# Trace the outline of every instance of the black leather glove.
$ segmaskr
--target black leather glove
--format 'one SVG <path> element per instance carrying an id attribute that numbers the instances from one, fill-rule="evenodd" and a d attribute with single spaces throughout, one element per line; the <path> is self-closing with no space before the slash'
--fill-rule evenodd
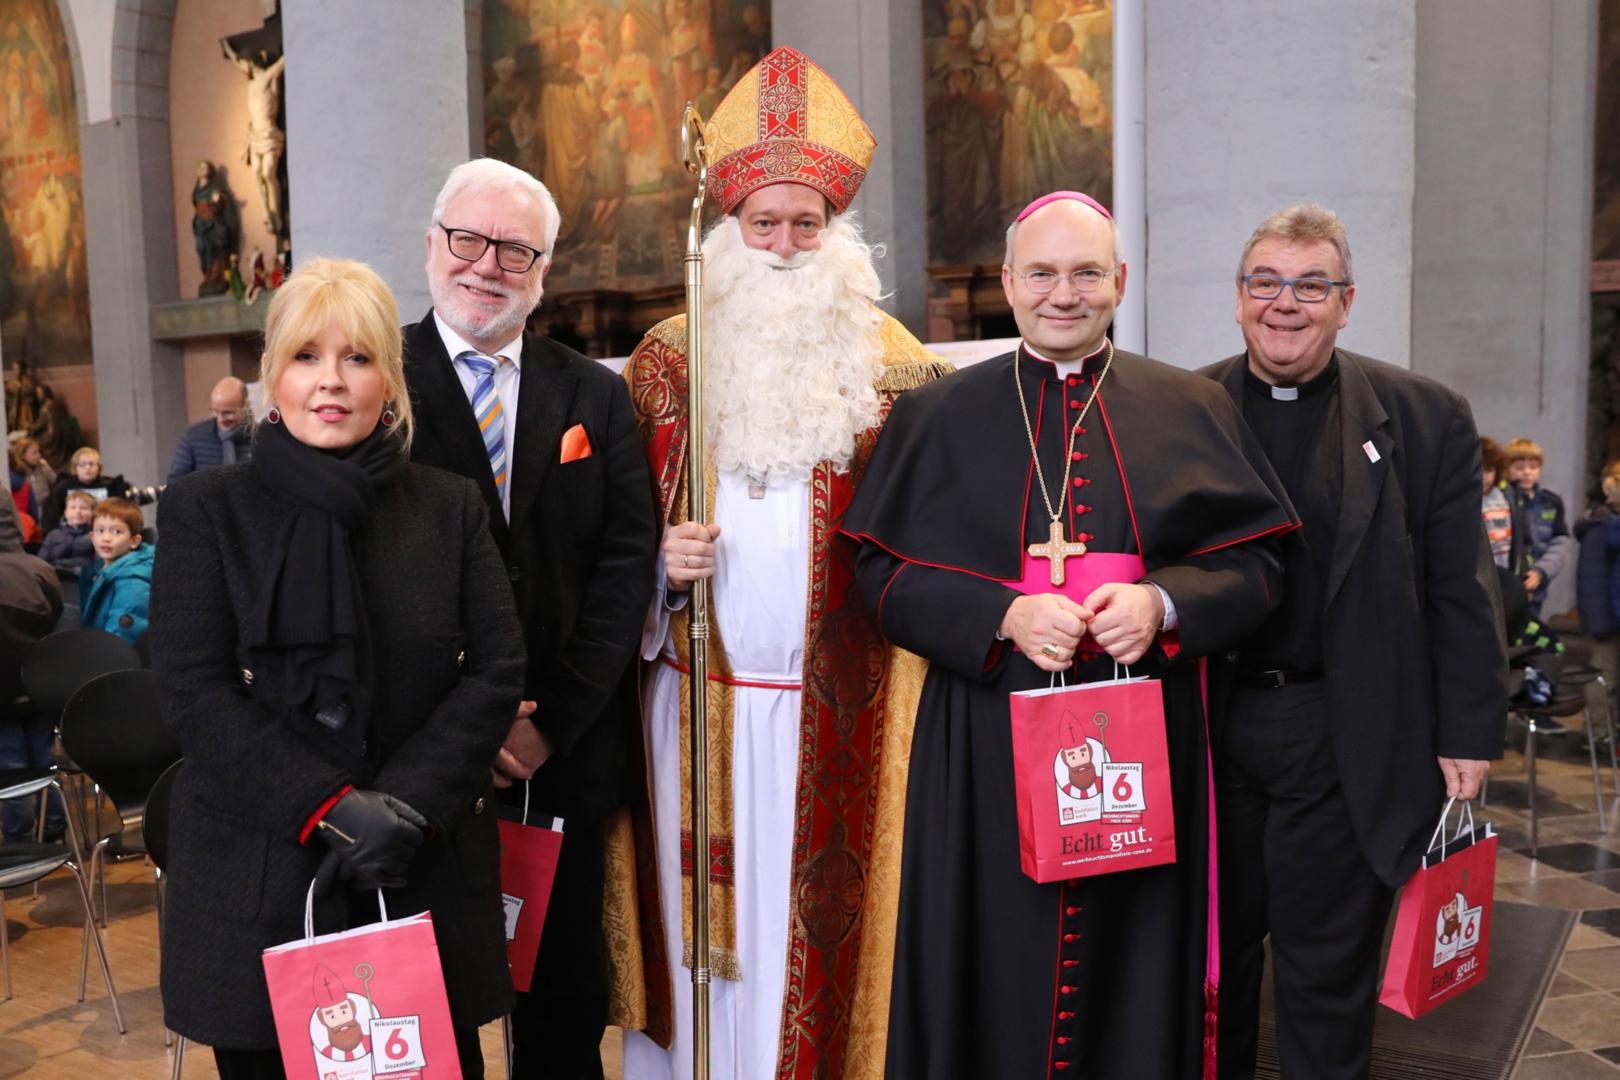
<path id="1" fill-rule="evenodd" d="M 405 873 L 411 859 L 423 839 L 428 822 L 410 806 L 390 794 L 357 788 L 347 793 L 318 821 L 316 831 L 331 848 L 316 873 L 315 894 L 324 895 L 335 877 L 363 888 L 402 887 L 405 883 Z"/>

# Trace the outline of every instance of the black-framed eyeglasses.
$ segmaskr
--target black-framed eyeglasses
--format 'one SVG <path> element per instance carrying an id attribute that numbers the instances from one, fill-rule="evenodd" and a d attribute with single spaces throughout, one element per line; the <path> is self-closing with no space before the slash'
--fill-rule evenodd
<path id="1" fill-rule="evenodd" d="M 449 227 L 439 223 L 447 236 L 447 247 L 452 255 L 464 261 L 475 262 L 481 258 L 491 245 L 495 246 L 497 263 L 505 271 L 518 274 L 526 273 L 546 252 L 514 241 L 500 241 L 469 230 Z"/>
<path id="2" fill-rule="evenodd" d="M 1078 293 L 1089 293 L 1095 291 L 1114 274 L 1114 269 L 1087 268 L 1074 271 L 1066 275 L 1054 271 L 1041 269 L 1028 272 L 1011 271 L 1021 278 L 1032 293 L 1043 295 L 1053 292 L 1060 280 L 1066 277 L 1074 291 Z"/>
<path id="3" fill-rule="evenodd" d="M 1309 304 L 1321 302 L 1328 298 L 1334 287 L 1348 287 L 1350 282 L 1317 277 L 1286 278 L 1271 274 L 1249 274 L 1242 277 L 1248 295 L 1252 298 L 1262 300 L 1276 299 L 1285 287 L 1291 288 L 1296 302 Z"/>

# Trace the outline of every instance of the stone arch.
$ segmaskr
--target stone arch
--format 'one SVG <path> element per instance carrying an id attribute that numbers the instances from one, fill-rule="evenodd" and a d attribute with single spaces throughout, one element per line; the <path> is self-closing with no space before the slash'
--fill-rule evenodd
<path id="1" fill-rule="evenodd" d="M 56 0 L 69 39 L 78 103 L 96 387 L 98 437 L 104 457 L 136 484 L 159 483 L 185 420 L 183 375 L 178 348 L 151 340 L 149 325 L 151 304 L 177 297 L 169 134 L 168 71 L 175 0 L 121 0 L 111 11 L 111 25 L 74 19 L 74 13 L 101 19 L 101 4 Z"/>

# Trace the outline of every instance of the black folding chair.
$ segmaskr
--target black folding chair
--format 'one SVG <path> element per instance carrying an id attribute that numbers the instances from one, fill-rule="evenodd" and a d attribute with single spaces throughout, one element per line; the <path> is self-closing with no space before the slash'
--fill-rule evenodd
<path id="1" fill-rule="evenodd" d="M 31 646 L 22 666 L 21 681 L 30 703 L 30 709 L 59 727 L 62 714 L 70 698 L 88 681 L 105 673 L 139 668 L 141 664 L 135 648 L 125 639 L 100 630 L 58 630 Z M 81 818 L 81 833 L 100 832 L 100 792 L 92 790 L 95 820 L 93 829 L 87 816 Z M 81 773 L 73 761 L 60 761 L 63 781 Z M 65 800 L 67 812 L 72 812 L 74 805 Z"/>
<path id="2" fill-rule="evenodd" d="M 32 646 L 21 668 L 23 685 L 35 709 L 58 720 L 69 699 L 89 680 L 109 672 L 138 669 L 141 665 L 136 648 L 125 639 L 104 631 L 81 629 L 52 633 Z"/>
<path id="3" fill-rule="evenodd" d="M 119 1033 L 126 1032 L 115 990 L 104 942 L 95 921 L 79 837 L 70 815 L 67 820 L 67 844 L 24 843 L 8 842 L 0 846 L 0 964 L 4 970 L 5 1001 L 13 996 L 4 905 L 4 890 L 36 883 L 62 867 L 68 868 L 74 876 L 85 913 L 84 939 L 81 950 L 81 967 L 77 1001 L 85 1000 L 89 944 L 93 939 Z M 55 768 L 6 770 L 0 773 L 0 799 L 31 797 L 51 789 L 60 790 Z"/>
<path id="4" fill-rule="evenodd" d="M 176 733 L 161 718 L 155 675 L 147 670 L 109 672 L 89 681 L 70 699 L 62 714 L 61 738 L 65 751 L 109 799 L 118 813 L 118 830 L 96 838 L 90 866 L 93 881 L 99 877 L 102 894 L 102 922 L 108 917 L 104 865 L 107 846 L 115 841 L 126 851 L 146 853 L 141 826 L 150 794 L 162 773 L 182 757 Z"/>

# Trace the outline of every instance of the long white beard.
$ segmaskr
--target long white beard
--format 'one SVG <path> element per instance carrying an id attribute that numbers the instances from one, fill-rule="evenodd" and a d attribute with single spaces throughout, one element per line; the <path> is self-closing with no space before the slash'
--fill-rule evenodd
<path id="1" fill-rule="evenodd" d="M 704 347 L 707 434 L 720 472 L 740 472 L 765 483 L 806 478 L 818 463 L 830 460 L 839 471 L 847 470 L 858 434 L 878 422 L 880 405 L 875 383 L 882 371 L 880 285 L 871 250 L 853 223 L 840 216 L 824 231 L 820 249 L 787 259 L 746 246 L 736 217 L 727 214 L 705 238 Z"/>

